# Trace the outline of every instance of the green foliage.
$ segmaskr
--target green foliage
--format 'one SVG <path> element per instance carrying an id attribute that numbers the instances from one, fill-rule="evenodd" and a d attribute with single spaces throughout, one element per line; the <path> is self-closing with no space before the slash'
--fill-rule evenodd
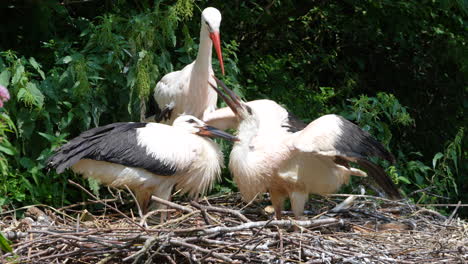
<path id="1" fill-rule="evenodd" d="M 66 185 L 69 177 L 99 192 L 98 185 L 69 173 L 58 175 L 45 169 L 45 161 L 57 147 L 87 129 L 112 122 L 138 120 L 157 82 L 164 74 L 181 68 L 195 59 L 198 45 L 200 11 L 207 5 L 218 7 L 224 15 L 221 28 L 226 75 L 222 79 L 246 100 L 268 98 L 279 102 L 307 122 L 323 114 L 338 113 L 357 123 L 383 143 L 398 158 L 395 166 L 381 162 L 406 194 L 418 202 L 458 201 L 468 198 L 464 191 L 467 187 L 466 145 L 463 140 L 466 123 L 463 112 L 468 104 L 465 97 L 468 74 L 468 55 L 466 47 L 466 17 L 468 9 L 464 1 L 430 1 L 410 2 L 402 0 L 360 1 L 209 1 L 195 2 L 191 0 L 158 1 L 117 1 L 111 5 L 98 1 L 67 5 L 52 1 L 24 3 L 32 8 L 23 9 L 12 2 L 10 8 L 0 11 L 6 23 L 1 26 L 0 51 L 0 84 L 8 87 L 12 98 L 0 112 L 0 206 L 46 203 L 56 206 L 84 199 L 82 192 Z M 215 187 L 215 192 L 224 192 L 235 187 L 226 169 L 222 184 Z M 213 60 L 215 72 L 219 74 L 218 60 Z M 229 144 L 223 143 L 223 150 L 229 151 Z"/>
<path id="2" fill-rule="evenodd" d="M 47 67 L 42 66 L 37 58 L 18 55 L 15 51 L 9 50 L 0 53 L 0 82 L 10 90 L 13 98 L 6 105 L 1 115 L 0 135 L 3 139 L 0 146 L 0 166 L 1 171 L 0 194 L 0 205 L 15 203 L 47 203 L 57 206 L 68 203 L 70 199 L 76 199 L 78 191 L 65 192 L 68 178 L 75 177 L 68 173 L 58 175 L 45 169 L 45 162 L 55 149 L 80 132 L 101 124 L 138 118 L 140 102 L 148 97 L 157 80 L 165 73 L 174 69 L 168 50 L 173 49 L 176 42 L 175 30 L 179 22 L 191 16 L 190 1 L 177 8 L 170 6 L 156 6 L 147 12 L 129 14 L 124 12 L 99 16 L 93 21 L 85 17 L 71 17 L 67 12 L 60 14 L 65 16 L 67 22 L 80 29 L 79 34 L 68 36 L 73 38 L 54 38 L 44 42 L 42 55 L 48 55 Z M 91 187 L 96 194 L 99 189 L 95 182 L 88 182 L 78 178 L 81 183 Z"/>
<path id="3" fill-rule="evenodd" d="M 7 252 L 12 252 L 12 249 L 10 245 L 11 243 L 12 242 L 8 240 L 2 235 L 4 234 L 0 233 L 0 251 Z"/>
<path id="4" fill-rule="evenodd" d="M 432 163 L 433 174 L 429 182 L 436 187 L 438 194 L 450 198 L 459 195 L 458 190 L 457 179 L 463 180 L 464 175 L 461 175 L 461 166 L 460 162 L 463 160 L 462 143 L 464 136 L 464 128 L 460 128 L 453 141 L 449 141 L 448 144 L 443 153 L 439 152 L 435 154 Z"/>
<path id="5" fill-rule="evenodd" d="M 390 128 L 391 125 L 409 126 L 409 125 L 414 124 L 414 121 L 407 112 L 406 108 L 401 105 L 394 95 L 381 92 L 375 97 L 368 97 L 363 95 L 356 99 L 356 98 L 348 99 L 352 104 L 350 109 L 348 109 L 348 114 L 344 113 L 343 115 L 359 124 L 363 129 L 369 132 L 385 145 L 389 145 L 392 135 Z"/>

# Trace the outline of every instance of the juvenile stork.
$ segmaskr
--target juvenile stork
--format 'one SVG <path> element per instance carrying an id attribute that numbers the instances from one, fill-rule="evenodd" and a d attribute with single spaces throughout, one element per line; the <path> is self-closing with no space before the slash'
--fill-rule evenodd
<path id="1" fill-rule="evenodd" d="M 262 122 L 259 123 L 259 127 L 264 131 L 268 129 L 268 127 L 273 127 L 273 129 L 277 129 L 279 127 L 286 132 L 292 133 L 303 129 L 308 125 L 295 116 L 283 107 L 278 104 L 274 101 L 266 99 L 260 99 L 247 102 L 245 104 L 256 111 L 256 115 L 263 117 L 262 118 Z M 239 125 L 239 120 L 229 107 L 225 107 L 216 110 L 205 115 L 203 121 L 208 124 L 222 130 L 231 129 L 236 129 Z"/>
<path id="2" fill-rule="evenodd" d="M 96 179 L 106 185 L 117 187 L 127 186 L 134 192 L 141 209 L 146 212 L 152 195 L 168 200 L 174 186 L 193 197 L 208 191 L 219 176 L 223 162 L 223 156 L 217 144 L 212 141 L 209 137 L 219 137 L 229 140 L 238 140 L 234 136 L 210 126 L 192 116 L 182 115 L 175 120 L 173 126 L 155 123 L 115 123 L 91 129 L 82 133 L 57 150 L 48 160 L 48 166 L 56 169 L 57 173 L 61 173 L 70 166 L 74 172 Z"/>
<path id="3" fill-rule="evenodd" d="M 245 201 L 251 201 L 258 193 L 269 192 L 277 218 L 281 219 L 281 212 L 285 198 L 290 197 L 292 211 L 298 219 L 303 213 L 305 204 L 310 193 L 323 195 L 336 192 L 340 186 L 348 182 L 351 175 L 360 176 L 367 176 L 367 172 L 350 167 L 350 162 L 356 163 L 368 172 L 391 198 L 400 198 L 400 193 L 392 181 L 381 167 L 368 160 L 373 155 L 394 163 L 394 158 L 385 148 L 368 133 L 364 131 L 349 121 L 337 115 L 326 115 L 319 118 L 304 127 L 294 126 L 291 120 L 276 107 L 275 112 L 255 109 L 261 104 L 246 104 L 220 81 L 216 81 L 227 92 L 227 97 L 217 88 L 213 87 L 228 105 L 239 121 L 238 132 L 239 141 L 234 144 L 230 157 L 229 167 L 236 183 Z M 275 102 L 270 101 L 270 106 Z"/>
<path id="4" fill-rule="evenodd" d="M 221 21 L 221 13 L 215 8 L 209 7 L 203 10 L 201 17 L 200 43 L 196 60 L 179 71 L 172 72 L 164 76 L 157 84 L 154 93 L 154 97 L 159 112 L 152 121 L 161 122 L 167 124 L 171 124 L 181 113 L 189 114 L 201 119 L 206 112 L 211 112 L 216 108 L 217 98 L 217 94 L 208 86 L 208 81 L 213 82 L 212 55 L 212 46 L 214 45 L 220 64 L 222 73 L 224 76 L 224 67 L 221 49 L 219 28 Z"/>

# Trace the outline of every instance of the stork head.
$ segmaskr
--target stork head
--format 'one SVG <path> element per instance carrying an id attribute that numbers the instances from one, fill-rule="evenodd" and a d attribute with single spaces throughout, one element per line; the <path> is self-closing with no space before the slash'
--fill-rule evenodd
<path id="1" fill-rule="evenodd" d="M 193 116 L 189 115 L 182 115 L 174 120 L 173 125 L 174 127 L 178 127 L 184 129 L 193 134 L 205 137 L 216 138 L 222 138 L 231 141 L 238 141 L 238 138 L 228 133 L 211 126 L 205 125 L 207 124 Z"/>
<path id="2" fill-rule="evenodd" d="M 225 94 L 219 89 L 217 87 L 210 83 L 209 84 L 226 103 L 240 121 L 247 120 L 256 120 L 257 118 L 253 109 L 239 98 L 239 97 L 220 80 L 213 76 L 216 81 L 218 86 L 221 86 L 226 94 Z"/>
<path id="3" fill-rule="evenodd" d="M 221 14 L 218 9 L 212 7 L 208 7 L 203 10 L 202 15 L 202 27 L 205 27 L 209 33 L 209 37 L 211 38 L 219 60 L 222 73 L 224 76 L 224 67 L 221 49 L 220 34 L 219 30 L 221 21 Z"/>

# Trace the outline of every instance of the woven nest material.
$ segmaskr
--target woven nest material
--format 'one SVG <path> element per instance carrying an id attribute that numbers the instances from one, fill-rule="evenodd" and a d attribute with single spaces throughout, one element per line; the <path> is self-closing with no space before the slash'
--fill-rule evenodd
<path id="1" fill-rule="evenodd" d="M 13 252 L 4 253 L 0 257 L 0 263 L 296 263 L 466 263 L 468 256 L 468 223 L 456 218 L 444 216 L 436 212 L 407 203 L 363 195 L 351 196 L 345 200 L 347 195 L 335 195 L 309 201 L 305 218 L 299 221 L 293 220 L 290 212 L 285 212 L 284 220 L 273 220 L 272 212 L 265 205 L 269 203 L 267 199 L 259 199 L 249 204 L 242 202 L 238 193 L 202 199 L 197 202 L 167 202 L 169 218 L 164 223 L 151 223 L 160 217 L 152 211 L 147 217 L 136 217 L 131 211 L 126 213 L 119 211 L 116 199 L 91 201 L 86 203 L 104 203 L 104 211 L 91 214 L 85 210 L 81 210 L 83 203 L 59 209 L 43 206 L 27 207 L 22 219 L 14 218 L 18 210 L 1 213 L 0 229 L 12 243 Z"/>

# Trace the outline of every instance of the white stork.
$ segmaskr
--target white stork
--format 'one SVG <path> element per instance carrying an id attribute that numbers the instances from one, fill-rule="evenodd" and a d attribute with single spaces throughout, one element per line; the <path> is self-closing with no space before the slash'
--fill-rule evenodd
<path id="1" fill-rule="evenodd" d="M 226 102 L 239 121 L 238 134 L 239 141 L 234 144 L 230 157 L 229 167 L 244 199 L 248 201 L 254 198 L 256 194 L 268 191 L 277 217 L 281 219 L 281 212 L 285 198 L 290 197 L 292 210 L 298 219 L 303 213 L 305 204 L 310 193 L 323 195 L 336 192 L 340 186 L 348 182 L 351 175 L 360 176 L 367 176 L 366 172 L 350 167 L 350 162 L 356 163 L 368 172 L 391 198 L 397 199 L 401 197 L 397 188 L 381 167 L 369 161 L 369 157 L 376 156 L 394 163 L 394 157 L 385 148 L 368 133 L 364 131 L 349 121 L 337 115 L 325 115 L 315 120 L 308 125 L 298 122 L 288 114 L 286 110 L 271 100 L 259 100 L 254 103 L 246 104 L 220 81 L 216 79 L 218 84 L 223 87 L 228 96 L 224 95 L 221 91 L 212 86 Z M 221 123 L 223 112 L 218 112 L 218 120 L 214 118 L 210 121 Z M 233 118 L 225 112 L 228 120 Z M 224 124 L 233 125 L 232 120 Z"/>
<path id="2" fill-rule="evenodd" d="M 214 82 L 212 77 L 213 73 L 212 64 L 212 45 L 214 45 L 220 64 L 222 73 L 224 76 L 224 67 L 221 49 L 219 28 L 221 21 L 221 14 L 216 8 L 208 7 L 202 11 L 201 20 L 200 43 L 196 60 L 179 71 L 172 72 L 164 76 L 157 84 L 154 93 L 154 99 L 157 104 L 158 112 L 153 120 L 167 124 L 171 124 L 180 114 L 189 114 L 201 119 L 205 113 L 215 110 L 217 101 L 217 94 L 208 86 L 208 81 Z"/>
<path id="3" fill-rule="evenodd" d="M 115 187 L 122 187 L 127 186 L 134 192 L 141 209 L 146 212 L 152 195 L 168 200 L 174 186 L 193 197 L 208 191 L 219 176 L 223 162 L 223 156 L 217 144 L 207 137 L 219 137 L 229 140 L 238 140 L 234 136 L 210 126 L 192 116 L 182 115 L 175 120 L 173 126 L 155 123 L 124 122 L 111 124 L 91 129 L 82 133 L 57 150 L 55 154 L 48 159 L 48 166 L 56 169 L 57 173 L 61 173 L 67 168 L 71 167 L 74 172 L 96 179 L 104 184 Z M 164 207 L 158 205 L 158 209 Z"/>

